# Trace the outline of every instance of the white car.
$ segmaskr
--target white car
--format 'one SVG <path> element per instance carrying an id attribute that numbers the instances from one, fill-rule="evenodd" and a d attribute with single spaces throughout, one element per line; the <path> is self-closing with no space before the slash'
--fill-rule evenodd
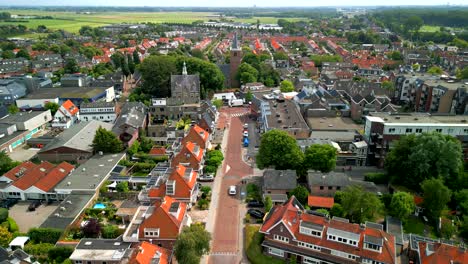
<path id="1" fill-rule="evenodd" d="M 248 127 L 248 123 L 245 123 L 243 127 L 245 128 L 243 129 L 247 129 Z"/>
<path id="2" fill-rule="evenodd" d="M 243 134 L 244 137 L 248 137 L 248 132 L 246 131 L 244 131 Z"/>
<path id="3" fill-rule="evenodd" d="M 229 195 L 236 195 L 237 191 L 236 190 L 236 186 L 232 185 L 230 186 L 229 187 L 229 192 L 228 190 Z"/>

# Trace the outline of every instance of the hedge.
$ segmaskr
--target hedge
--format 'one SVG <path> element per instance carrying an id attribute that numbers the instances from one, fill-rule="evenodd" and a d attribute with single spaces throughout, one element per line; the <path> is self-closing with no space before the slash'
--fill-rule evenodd
<path id="1" fill-rule="evenodd" d="M 1 223 L 7 220 L 8 216 L 9 216 L 9 212 L 8 209 L 4 208 L 0 208 L 0 223 Z"/>
<path id="2" fill-rule="evenodd" d="M 28 235 L 33 243 L 49 243 L 54 244 L 58 241 L 62 234 L 62 230 L 58 229 L 50 228 L 32 228 L 28 231 Z"/>
<path id="3" fill-rule="evenodd" d="M 18 232 L 19 230 L 19 228 L 17 224 L 13 218 L 9 217 L 8 216 L 7 220 L 9 224 L 9 231 L 12 233 Z"/>
<path id="4" fill-rule="evenodd" d="M 365 181 L 373 182 L 376 184 L 387 184 L 389 180 L 388 175 L 385 173 L 366 173 L 364 176 Z"/>

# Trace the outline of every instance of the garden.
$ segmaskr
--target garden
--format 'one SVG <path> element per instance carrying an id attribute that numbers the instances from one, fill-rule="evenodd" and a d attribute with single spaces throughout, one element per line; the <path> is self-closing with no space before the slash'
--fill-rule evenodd
<path id="1" fill-rule="evenodd" d="M 201 194 L 201 196 L 197 203 L 198 208 L 201 210 L 207 210 L 211 201 L 211 197 L 212 193 L 211 187 L 207 186 L 203 186 L 200 188 Z"/>
<path id="2" fill-rule="evenodd" d="M 247 224 L 245 227 L 245 240 L 246 252 L 248 260 L 253 264 L 283 264 L 284 261 L 268 256 L 264 255 L 262 249 L 261 243 L 263 242 L 264 236 L 263 234 L 259 233 L 260 225 L 253 225 Z"/>

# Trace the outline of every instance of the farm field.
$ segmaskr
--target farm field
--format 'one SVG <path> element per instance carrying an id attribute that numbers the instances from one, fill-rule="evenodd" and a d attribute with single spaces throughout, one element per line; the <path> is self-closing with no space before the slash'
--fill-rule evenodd
<path id="1" fill-rule="evenodd" d="M 12 21 L 10 22 L 0 22 L 0 25 L 9 24 L 21 24 L 29 28 L 36 28 L 41 24 L 52 30 L 62 29 L 76 34 L 82 26 L 89 26 L 96 27 L 119 23 L 144 23 L 148 22 L 155 23 L 191 23 L 198 20 L 208 21 L 216 13 L 202 12 L 97 12 L 89 14 L 70 12 L 61 12 L 37 10 L 19 10 L 11 9 L 1 10 L 0 11 L 4 11 L 9 12 L 13 15 L 25 15 L 50 16 L 55 19 L 27 19 L 23 22 Z M 277 22 L 278 18 L 274 17 L 254 17 L 250 18 L 232 19 L 237 22 L 256 23 L 258 18 L 262 23 L 272 24 Z M 305 18 L 288 18 L 288 20 L 295 21 L 300 20 Z"/>

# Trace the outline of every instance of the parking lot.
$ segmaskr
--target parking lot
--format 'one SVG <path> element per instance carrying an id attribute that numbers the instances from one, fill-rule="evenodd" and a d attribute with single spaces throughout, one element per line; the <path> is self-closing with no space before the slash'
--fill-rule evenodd
<path id="1" fill-rule="evenodd" d="M 35 156 L 40 149 L 36 148 L 29 148 L 25 145 L 22 146 L 17 148 L 12 152 L 8 153 L 8 154 L 12 160 L 16 161 L 20 161 L 20 162 L 28 160 Z"/>
<path id="2" fill-rule="evenodd" d="M 36 211 L 29 212 L 28 209 L 30 202 L 20 202 L 9 209 L 9 216 L 13 218 L 17 223 L 19 227 L 19 231 L 23 233 L 23 232 L 27 232 L 30 228 L 35 227 L 39 227 L 58 206 L 56 203 L 48 205 L 42 205 L 37 208 Z"/>

